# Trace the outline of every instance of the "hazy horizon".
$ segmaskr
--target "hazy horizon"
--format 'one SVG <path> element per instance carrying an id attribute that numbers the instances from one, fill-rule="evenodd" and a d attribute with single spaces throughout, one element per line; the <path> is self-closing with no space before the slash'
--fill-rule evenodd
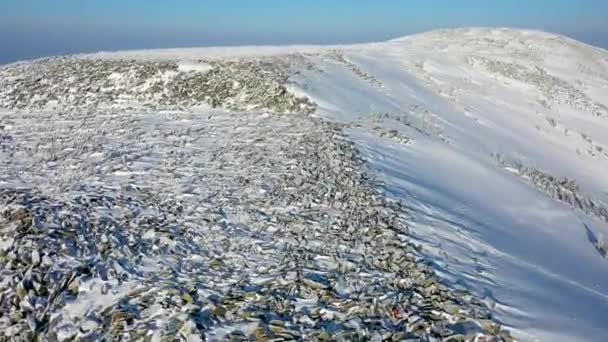
<path id="1" fill-rule="evenodd" d="M 498 1 L 489 4 L 480 0 L 449 1 L 445 0 L 403 2 L 387 0 L 364 2 L 336 0 L 329 3 L 317 0 L 300 3 L 275 0 L 247 0 L 209 1 L 182 0 L 170 3 L 153 0 L 136 0 L 125 2 L 115 0 L 93 1 L 62 0 L 51 2 L 39 0 L 5 0 L 0 7 L 0 64 L 48 56 L 114 50 L 216 46 L 310 44 L 343 44 L 380 41 L 441 28 L 468 27 L 510 27 L 540 30 L 565 35 L 596 46 L 608 48 L 608 26 L 603 17 L 608 11 L 608 2 L 596 0 L 566 1 L 539 0 L 532 3 L 516 1 Z"/>

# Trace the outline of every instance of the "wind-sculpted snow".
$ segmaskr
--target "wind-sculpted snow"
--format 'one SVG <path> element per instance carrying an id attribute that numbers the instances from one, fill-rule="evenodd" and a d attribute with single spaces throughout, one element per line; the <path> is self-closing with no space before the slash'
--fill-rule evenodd
<path id="1" fill-rule="evenodd" d="M 518 162 L 507 162 L 500 156 L 495 156 L 500 166 L 513 173 L 532 184 L 540 190 L 548 194 L 551 198 L 568 204 L 574 208 L 580 210 L 585 213 L 596 217 L 608 223 L 608 208 L 602 201 L 591 198 L 581 191 L 575 180 L 566 177 L 558 178 L 532 167 L 525 166 Z M 602 233 L 596 235 L 588 226 L 586 228 L 591 237 L 590 241 L 604 257 L 608 251 L 607 241 Z"/>
<path id="2" fill-rule="evenodd" d="M 598 217 L 608 223 L 608 209 L 602 203 L 590 198 L 581 191 L 575 180 L 566 177 L 558 178 L 532 167 L 525 166 L 518 162 L 511 163 L 504 160 L 499 156 L 497 158 L 499 165 L 521 177 L 528 180 L 538 188 L 546 193 L 551 197 L 557 200 L 567 203 L 573 207 L 587 213 Z"/>
<path id="3" fill-rule="evenodd" d="M 537 32 L 502 29 L 441 30 L 382 43 L 345 46 L 203 48 L 99 53 L 18 63 L 0 67 L 0 332 L 6 339 L 37 340 L 297 340 L 558 341 L 600 341 L 607 335 L 608 293 L 607 150 L 608 52 L 563 37 Z"/>
<path id="4" fill-rule="evenodd" d="M 546 70 L 538 66 L 535 67 L 530 70 L 524 66 L 481 57 L 474 56 L 469 59 L 469 63 L 473 66 L 481 65 L 482 68 L 492 73 L 525 83 L 537 87 L 541 93 L 540 103 L 550 109 L 554 103 L 570 105 L 575 109 L 582 111 L 588 111 L 597 116 L 608 116 L 608 107 L 602 104 L 593 101 L 581 91 L 564 81 L 554 76 L 549 75 Z"/>

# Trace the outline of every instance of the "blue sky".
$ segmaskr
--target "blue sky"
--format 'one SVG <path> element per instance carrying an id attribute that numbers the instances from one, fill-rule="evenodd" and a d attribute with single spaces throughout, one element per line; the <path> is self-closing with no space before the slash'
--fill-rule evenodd
<path id="1" fill-rule="evenodd" d="M 20 59 L 84 51 L 191 46 L 258 44 L 322 43 L 345 43 L 381 40 L 442 27 L 480 26 L 506 26 L 539 29 L 566 34 L 597 45 L 608 47 L 608 0 L 368 0 L 118 0 L 0 0 L 0 64 Z"/>

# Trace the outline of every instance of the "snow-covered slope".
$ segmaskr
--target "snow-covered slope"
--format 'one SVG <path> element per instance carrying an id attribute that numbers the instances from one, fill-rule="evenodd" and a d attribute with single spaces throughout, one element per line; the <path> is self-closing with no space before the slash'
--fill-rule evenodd
<path id="1" fill-rule="evenodd" d="M 226 299 L 226 287 L 238 285 L 260 306 L 271 292 L 287 291 L 294 306 L 296 314 L 277 315 L 249 322 L 236 326 L 246 334 L 286 329 L 303 338 L 338 338 L 350 329 L 370 332 L 364 338 L 376 336 L 359 310 L 393 295 L 389 282 L 402 276 L 395 270 L 378 266 L 375 261 L 398 258 L 391 240 L 399 241 L 397 249 L 424 259 L 449 293 L 469 292 L 484 303 L 459 303 L 469 314 L 484 305 L 517 339 L 551 341 L 602 341 L 608 332 L 608 240 L 608 52 L 560 36 L 530 31 L 479 28 L 437 31 L 375 44 L 326 47 L 315 46 L 181 49 L 106 53 L 20 63 L 0 68 L 0 188 L 44 197 L 34 202 L 55 201 L 71 208 L 80 196 L 133 197 L 134 211 L 171 222 L 159 233 L 144 227 L 124 239 L 162 241 L 153 253 L 139 251 L 144 261 L 130 265 L 131 248 L 103 262 L 120 264 L 131 280 L 115 284 L 117 299 L 122 286 L 137 288 L 140 277 L 148 279 L 160 257 L 167 258 L 159 269 L 187 276 L 194 266 L 206 286 L 183 300 L 214 314 L 187 320 L 180 331 L 198 329 L 214 340 L 231 331 L 214 312 L 220 306 L 223 322 L 237 323 L 235 310 L 202 300 L 203 294 Z M 81 321 L 73 317 L 57 327 L 66 337 L 84 325 L 91 331 L 115 323 L 114 315 Z M 93 278 L 88 292 L 64 300 L 63 309 L 50 309 L 56 318 L 71 308 L 80 312 L 98 292 Z M 183 262 L 165 250 L 181 225 L 187 226 L 181 253 L 193 261 Z M 161 315 L 170 321 L 188 309 L 164 305 L 161 314 L 143 310 L 138 319 L 148 322 Z M 108 214 L 116 223 L 126 217 L 120 204 L 108 209 L 88 209 L 84 215 L 92 220 Z M 322 305 L 286 285 L 302 277 L 318 298 L 334 297 Z M 378 206 L 386 208 L 382 218 L 399 217 L 384 226 L 358 215 Z M 175 200 L 186 213 L 175 214 L 171 205 L 154 207 L 153 202 Z M 5 231 L 0 246 L 8 250 L 15 240 Z M 192 282 L 184 281 L 176 291 L 178 298 Z M 168 287 L 151 287 L 169 299 Z M 363 163 L 351 162 L 351 153 L 360 156 Z M 428 299 L 433 295 L 424 288 L 420 294 Z M 74 263 L 79 253 L 63 261 Z M 310 164 L 328 165 L 320 171 Z M 440 304 L 433 310 L 450 311 Z M 298 243 L 305 252 L 293 252 Z M 250 249 L 240 248 L 252 240 Z"/>
<path id="2" fill-rule="evenodd" d="M 411 210 L 413 231 L 433 259 L 438 270 L 453 281 L 495 301 L 498 315 L 504 323 L 522 329 L 522 338 L 549 340 L 602 340 L 606 333 L 608 309 L 608 260 L 594 247 L 599 236 L 608 236 L 608 179 L 606 172 L 608 161 L 608 53 L 564 38 L 535 32 L 472 29 L 429 33 L 374 46 L 343 51 L 344 58 L 366 74 L 373 75 L 378 85 L 346 71 L 353 67 L 345 63 L 321 62 L 324 74 L 312 73 L 302 82 L 319 105 L 319 113 L 362 125 L 349 131 L 365 155 L 373 174 L 384 181 L 383 188 L 389 196 L 406 199 Z M 403 145 L 378 136 L 373 130 L 375 126 L 396 130 L 412 139 L 413 143 Z M 575 181 L 579 188 L 575 200 L 558 190 L 562 176 Z M 556 178 L 552 181 L 540 182 L 515 165 L 537 169 Z M 591 201 L 603 209 L 590 211 L 585 201 Z"/>
<path id="3" fill-rule="evenodd" d="M 608 235 L 608 178 L 605 171 L 608 163 L 608 53 L 564 38 L 536 32 L 472 29 L 434 32 L 397 40 L 384 44 L 344 51 L 345 59 L 378 81 L 379 86 L 354 75 L 343 76 L 349 64 L 326 62 L 323 76 L 311 75 L 303 82 L 326 115 L 362 124 L 350 132 L 365 154 L 373 173 L 385 182 L 383 188 L 389 196 L 406 199 L 411 210 L 413 231 L 433 259 L 438 271 L 457 283 L 497 302 L 496 311 L 503 322 L 522 330 L 522 338 L 549 340 L 602 340 L 606 333 L 608 309 L 608 262 L 594 246 L 598 237 Z M 413 143 L 404 146 L 376 136 L 371 128 L 377 126 L 396 130 L 412 138 Z M 534 168 L 557 178 L 551 185 L 536 181 L 514 164 Z M 579 187 L 577 200 L 556 191 L 563 176 L 575 181 Z M 590 212 L 584 202 L 587 198 L 603 209 Z"/>

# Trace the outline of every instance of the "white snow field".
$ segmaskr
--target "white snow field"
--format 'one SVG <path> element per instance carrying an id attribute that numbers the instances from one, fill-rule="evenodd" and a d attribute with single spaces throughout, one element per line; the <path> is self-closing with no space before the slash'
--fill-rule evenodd
<path id="1" fill-rule="evenodd" d="M 608 51 L 544 32 L 503 29 L 473 28 L 435 31 L 380 43 L 338 46 L 208 48 L 110 52 L 12 64 L 0 68 L 0 191 L 31 192 L 54 203 L 74 203 L 91 192 L 103 199 L 133 197 L 133 208 L 93 209 L 85 215 L 96 218 L 106 215 L 116 222 L 134 212 L 166 217 L 168 227 L 160 233 L 151 229 L 117 239 L 163 240 L 137 264 L 124 265 L 132 250 L 111 258 L 130 276 L 123 281 L 88 280 L 88 289 L 52 308 L 43 303 L 30 303 L 51 311 L 49 322 L 63 315 L 69 318 L 56 326 L 59 339 L 114 324 L 119 318 L 84 319 L 91 308 L 106 309 L 154 272 L 172 272 L 181 282 L 193 268 L 203 285 L 197 295 L 225 296 L 229 285 L 247 283 L 248 288 L 263 288 L 270 278 L 284 285 L 301 276 L 313 290 L 336 288 L 343 300 L 358 291 L 373 293 L 398 274 L 366 263 L 408 232 L 406 252 L 432 268 L 447 291 L 472 293 L 518 341 L 606 341 L 608 330 Z M 311 321 L 343 319 L 342 306 L 327 306 L 311 315 L 321 296 L 294 299 L 295 323 L 315 328 L 300 332 L 280 315 L 271 317 L 269 332 L 302 339 L 353 339 L 342 331 L 368 325 L 366 320 L 320 329 Z M 363 223 L 359 230 L 335 231 L 322 228 L 335 217 L 347 223 L 370 206 L 364 202 L 344 199 L 337 206 L 334 186 L 344 193 L 360 184 L 371 204 L 381 200 L 385 208 L 401 203 L 394 213 L 405 228 L 372 235 Z M 254 319 L 239 324 L 222 309 L 231 325 L 214 322 L 219 303 L 199 305 L 213 313 L 206 328 L 206 339 L 238 338 L 230 334 L 235 325 L 246 335 L 257 334 L 262 323 Z M 167 316 L 160 331 L 176 317 L 185 322 L 178 330 L 186 339 L 196 324 L 178 317 L 193 308 L 173 308 L 164 302 L 143 310 L 138 319 L 154 322 L 155 317 Z M 362 163 L 340 162 L 336 174 L 293 171 L 311 163 L 328 163 L 350 153 L 350 147 L 361 157 Z M 6 255 L 17 240 L 6 228 L 0 228 L 3 286 L 10 284 Z M 307 267 L 290 272 L 283 263 L 297 246 L 308 250 L 300 260 Z M 334 194 L 330 205 L 308 193 L 301 201 L 296 194 L 301 189 L 319 187 Z M 346 264 L 361 275 L 334 281 L 329 274 Z M 298 222 L 298 234 L 282 232 L 288 224 L 271 216 L 291 216 L 287 222 Z M 163 213 L 165 199 L 180 204 L 180 215 Z M 24 314 L 33 333 L 43 331 L 40 318 Z M 0 326 L 20 330 L 5 314 Z M 141 335 L 154 339 L 161 336 L 149 326 Z M 51 270 L 57 270 L 79 259 L 75 254 Z M 340 173 L 357 180 L 341 187 Z M 188 305 L 200 300 L 177 292 Z M 371 331 L 361 339 L 388 337 Z M 15 208 L 14 202 L 3 200 L 4 210 Z M 205 87 L 191 89 L 198 76 Z M 295 185 L 277 186 L 296 177 Z M 223 216 L 221 223 L 205 215 Z M 417 338 L 442 340 L 431 334 Z M 268 200 L 270 194 L 286 200 Z"/>

